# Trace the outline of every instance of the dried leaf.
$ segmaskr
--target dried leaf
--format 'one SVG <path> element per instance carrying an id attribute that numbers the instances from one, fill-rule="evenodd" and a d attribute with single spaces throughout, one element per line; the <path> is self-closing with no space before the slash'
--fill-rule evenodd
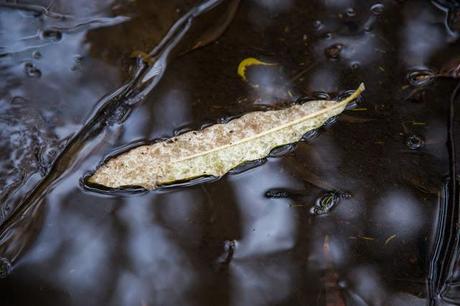
<path id="1" fill-rule="evenodd" d="M 312 101 L 299 105 L 294 105 L 283 110 L 254 112 L 246 114 L 225 124 L 216 124 L 199 131 L 188 132 L 170 139 L 149 145 L 144 145 L 130 150 L 109 160 L 103 165 L 89 178 L 87 182 L 113 188 L 117 188 L 129 186 L 138 186 L 153 190 L 159 186 L 192 179 L 204 176 L 221 176 L 242 163 L 256 160 L 266 157 L 273 148 L 299 141 L 306 132 L 321 127 L 330 118 L 342 113 L 349 102 L 357 98 L 365 88 L 362 83 L 359 88 L 349 97 L 339 102 L 326 100 Z"/>

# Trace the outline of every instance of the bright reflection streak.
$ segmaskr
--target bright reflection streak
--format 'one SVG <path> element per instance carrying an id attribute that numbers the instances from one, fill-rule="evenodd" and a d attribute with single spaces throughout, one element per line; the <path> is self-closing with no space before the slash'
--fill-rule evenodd
<path id="1" fill-rule="evenodd" d="M 271 162 L 249 172 L 244 175 L 235 176 L 231 177 L 234 184 L 235 191 L 235 195 L 243 220 L 244 227 L 243 230 L 244 234 L 239 244 L 238 250 L 235 255 L 235 258 L 244 258 L 248 257 L 266 255 L 277 252 L 288 250 L 293 246 L 295 239 L 295 227 L 296 223 L 294 211 L 289 205 L 291 200 L 285 199 L 274 199 L 268 202 L 264 195 L 267 190 L 281 186 L 296 186 L 300 184 L 291 177 L 280 171 L 275 162 Z"/>
<path id="2" fill-rule="evenodd" d="M 425 66 L 431 58 L 431 56 L 444 44 L 443 26 L 436 23 L 436 19 L 430 7 L 426 6 L 422 9 L 418 4 L 417 6 L 408 4 L 405 8 L 406 8 L 405 12 L 407 24 L 404 28 L 401 39 L 402 47 L 401 57 L 403 57 L 403 62 L 407 63 L 408 66 Z"/>
<path id="3" fill-rule="evenodd" d="M 315 70 L 312 70 L 308 87 L 310 91 L 317 91 L 332 92 L 337 91 L 338 87 L 338 82 L 337 75 L 333 67 L 329 67 L 325 65 Z"/>
<path id="4" fill-rule="evenodd" d="M 326 230 L 325 227 L 320 224 L 323 220 L 319 221 L 311 234 L 311 241 L 312 245 L 311 249 L 311 253 L 309 257 L 309 268 L 313 270 L 322 270 L 330 268 L 332 266 L 339 266 L 347 263 L 349 250 L 349 246 L 344 242 L 345 235 L 338 233 L 330 236 L 325 234 Z M 327 250 L 325 250 L 326 240 L 327 238 Z"/>
<path id="5" fill-rule="evenodd" d="M 386 229 L 388 234 L 396 234 L 400 237 L 409 238 L 416 234 L 422 227 L 424 223 L 424 218 L 423 213 L 419 207 L 419 203 L 410 193 L 399 191 L 394 191 L 383 196 L 381 201 L 375 206 L 373 213 L 375 220 L 379 220 L 379 222 L 384 227 L 376 229 L 374 231 L 381 232 Z"/>
<path id="6" fill-rule="evenodd" d="M 383 49 L 381 44 L 375 34 L 371 33 L 366 33 L 357 37 L 342 37 L 336 41 L 339 43 L 340 41 L 344 46 L 341 52 L 341 57 L 347 60 L 350 64 L 354 62 L 358 62 L 361 64 L 368 64 L 380 58 L 384 58 L 384 54 L 379 50 Z"/>
<path id="7" fill-rule="evenodd" d="M 261 266 L 257 260 L 236 262 L 232 265 L 232 289 L 233 287 L 232 299 L 233 303 L 230 305 L 245 306 L 259 306 L 276 304 L 277 301 L 281 301 L 287 297 L 293 285 L 293 275 L 295 271 L 293 271 L 292 264 L 288 261 L 276 261 L 276 263 L 268 263 Z"/>
<path id="8" fill-rule="evenodd" d="M 345 8 L 350 7 L 354 4 L 354 0 L 327 0 L 323 1 L 325 7 L 332 8 L 341 8 L 341 9 Z"/>
<path id="9" fill-rule="evenodd" d="M 241 175 L 231 177 L 234 188 L 238 206 L 241 213 L 243 228 L 243 238 L 238 242 L 233 262 L 230 266 L 233 292 L 233 305 L 264 305 L 280 301 L 288 295 L 292 285 L 293 277 L 293 272 L 289 262 L 282 260 L 260 266 L 260 261 L 267 256 L 274 255 L 274 253 L 281 254 L 293 248 L 296 238 L 295 227 L 296 229 L 295 211 L 289 205 L 290 201 L 285 199 L 274 199 L 269 201 L 263 196 L 267 190 L 281 185 L 298 186 L 299 183 L 281 171 L 277 162 L 272 161 L 263 166 Z"/>
<path id="10" fill-rule="evenodd" d="M 93 290 L 97 290 L 98 284 L 105 281 L 109 271 L 109 267 L 106 263 L 109 261 L 110 249 L 111 246 L 110 231 L 102 226 L 96 224 L 83 221 L 81 217 L 68 215 L 66 218 L 67 231 L 74 231 L 79 233 L 69 242 L 67 246 L 68 254 L 65 262 L 60 268 L 59 276 L 61 280 L 71 286 L 77 291 L 87 294 Z M 85 224 L 84 228 L 80 225 Z"/>
<path id="11" fill-rule="evenodd" d="M 153 305 L 187 305 L 187 293 L 194 281 L 192 268 L 187 256 L 184 252 L 174 241 L 174 233 L 167 230 L 153 221 L 155 217 L 151 206 L 159 203 L 152 203 L 151 197 L 142 197 L 137 199 L 136 204 L 127 206 L 120 212 L 120 216 L 125 220 L 128 228 L 127 254 L 132 267 L 129 273 L 125 273 L 118 281 L 118 285 L 121 289 L 118 293 L 120 300 L 127 301 L 124 305 L 140 305 L 142 301 L 146 301 L 154 297 Z M 127 280 L 133 284 L 143 284 L 139 286 L 133 285 L 123 287 Z"/>
<path id="12" fill-rule="evenodd" d="M 293 3 L 293 0 L 254 0 L 255 2 L 261 6 L 266 8 L 272 11 L 286 11 L 290 9 Z"/>
<path id="13" fill-rule="evenodd" d="M 289 81 L 283 73 L 279 69 L 273 68 L 274 66 L 269 69 L 263 68 L 265 67 L 254 68 L 250 75 L 249 82 L 253 85 L 253 89 L 255 92 L 255 97 L 258 102 L 264 104 L 276 104 L 278 100 L 283 100 L 290 99 L 288 92 L 292 89 L 291 85 Z"/>
<path id="14" fill-rule="evenodd" d="M 365 305 L 383 305 L 381 302 L 385 300 L 386 292 L 378 273 L 373 267 L 369 266 L 361 266 L 363 267 L 358 267 L 351 272 L 348 277 L 350 281 L 349 287 L 351 292 L 350 293 L 354 300 L 360 300 L 361 302 L 365 302 Z"/>

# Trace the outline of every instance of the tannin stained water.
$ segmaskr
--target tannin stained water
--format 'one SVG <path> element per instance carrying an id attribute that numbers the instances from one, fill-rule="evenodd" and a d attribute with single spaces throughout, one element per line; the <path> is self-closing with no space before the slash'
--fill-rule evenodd
<path id="1" fill-rule="evenodd" d="M 450 305 L 459 300 L 454 222 L 458 213 L 455 174 L 457 121 L 448 119 L 458 100 L 454 93 L 459 73 L 459 7 L 456 1 L 304 1 L 300 0 L 194 1 L 35 1 L 33 5 L 18 5 L 8 0 L 0 5 L 0 223 L 0 298 L 2 305 L 278 305 Z M 110 155 L 127 147 L 167 137 L 253 111 L 280 107 L 305 99 L 338 97 L 364 81 L 367 88 L 359 104 L 301 142 L 274 152 L 266 161 L 244 167 L 219 179 L 151 192 L 100 192 L 87 187 L 82 179 Z M 246 81 L 236 72 L 240 62 L 250 56 L 274 65 L 249 66 Z"/>

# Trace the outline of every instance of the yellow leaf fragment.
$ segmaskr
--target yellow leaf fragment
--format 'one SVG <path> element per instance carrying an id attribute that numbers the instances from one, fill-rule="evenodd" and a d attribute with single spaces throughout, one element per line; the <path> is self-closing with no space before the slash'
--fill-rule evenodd
<path id="1" fill-rule="evenodd" d="M 251 58 L 247 58 L 240 62 L 240 63 L 237 70 L 238 75 L 244 80 L 247 81 L 246 72 L 247 68 L 251 66 L 257 65 L 270 66 L 276 65 L 277 64 L 265 62 L 261 61 L 256 58 L 250 57 Z"/>
<path id="2" fill-rule="evenodd" d="M 148 54 L 144 52 L 139 50 L 134 50 L 136 51 L 132 51 L 130 55 L 131 58 L 137 58 L 137 57 L 141 58 L 144 62 L 148 64 L 152 64 L 154 63 L 154 59 Z"/>
<path id="3" fill-rule="evenodd" d="M 306 132 L 320 127 L 330 118 L 343 112 L 348 103 L 357 98 L 365 88 L 363 83 L 351 96 L 341 101 L 323 100 L 307 102 L 301 105 L 297 104 L 281 110 L 252 112 L 223 124 L 216 124 L 199 131 L 191 131 L 170 139 L 152 144 L 139 146 L 109 160 L 104 164 L 89 178 L 88 182 L 112 188 L 117 188 L 129 186 L 139 186 L 151 190 L 160 186 L 204 176 L 212 176 L 219 177 L 225 174 L 230 170 L 245 162 L 257 160 L 266 157 L 274 148 L 299 141 Z"/>

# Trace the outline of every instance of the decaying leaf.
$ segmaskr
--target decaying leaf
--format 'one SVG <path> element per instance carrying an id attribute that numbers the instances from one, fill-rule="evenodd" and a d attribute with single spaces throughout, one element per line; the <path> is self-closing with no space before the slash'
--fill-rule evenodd
<path id="1" fill-rule="evenodd" d="M 170 139 L 152 144 L 137 147 L 109 160 L 92 175 L 87 182 L 113 188 L 117 188 L 129 186 L 137 186 L 152 190 L 160 186 L 205 176 L 221 176 L 242 163 L 256 160 L 266 157 L 273 148 L 299 141 L 306 132 L 321 127 L 328 119 L 341 113 L 349 103 L 358 97 L 365 88 L 362 83 L 359 88 L 349 97 L 339 102 L 326 100 L 312 101 L 299 105 L 297 104 L 283 110 L 254 112 L 246 114 L 225 124 L 216 124 L 199 131 L 191 131 Z"/>

